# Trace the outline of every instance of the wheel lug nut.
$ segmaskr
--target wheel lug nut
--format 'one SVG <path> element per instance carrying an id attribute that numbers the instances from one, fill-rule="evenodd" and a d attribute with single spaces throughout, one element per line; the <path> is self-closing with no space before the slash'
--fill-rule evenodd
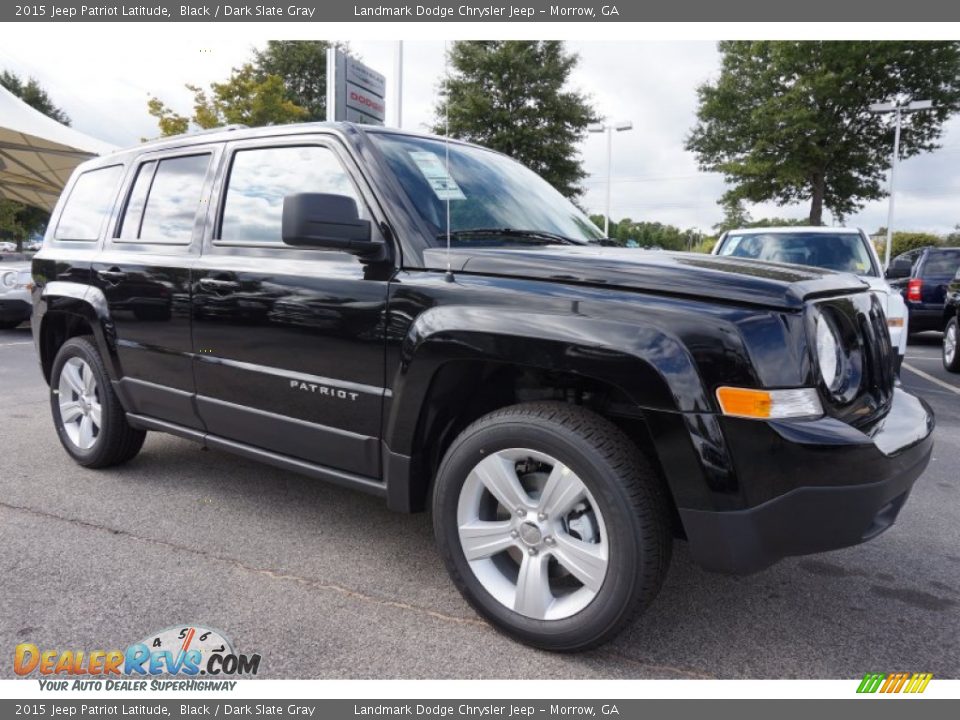
<path id="1" fill-rule="evenodd" d="M 547 518 L 547 514 L 543 512 L 542 512 L 538 514 L 538 520 L 542 522 L 546 520 Z"/>
<path id="2" fill-rule="evenodd" d="M 518 538 L 519 534 L 517 530 L 512 530 L 510 533 L 511 537 L 515 539 Z"/>
<path id="3" fill-rule="evenodd" d="M 534 556 L 538 553 L 537 548 L 533 547 L 530 547 L 528 551 L 530 556 Z"/>
<path id="4" fill-rule="evenodd" d="M 518 508 L 516 512 L 517 516 L 522 518 L 526 516 L 526 510 L 523 508 Z"/>
<path id="5" fill-rule="evenodd" d="M 544 539 L 545 544 L 550 546 L 554 545 L 555 541 L 553 537 L 551 536 L 546 536 Z"/>

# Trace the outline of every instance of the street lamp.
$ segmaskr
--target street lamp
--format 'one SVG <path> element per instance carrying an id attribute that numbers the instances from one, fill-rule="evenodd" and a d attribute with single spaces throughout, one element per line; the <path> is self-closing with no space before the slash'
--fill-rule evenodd
<path id="1" fill-rule="evenodd" d="M 898 102 L 874 103 L 869 106 L 869 112 L 878 114 L 894 113 L 895 123 L 894 146 L 890 174 L 888 216 L 884 266 L 889 268 L 891 251 L 895 201 L 895 180 L 896 172 L 899 162 L 899 150 L 902 118 L 904 114 L 932 109 L 934 104 L 929 100 L 914 101 L 907 103 Z"/>
<path id="2" fill-rule="evenodd" d="M 617 132 L 631 130 L 633 126 L 631 121 L 620 121 L 610 124 L 598 123 L 588 126 L 589 133 L 601 133 L 605 132 L 607 135 L 607 175 L 606 198 L 606 209 L 604 217 L 604 235 L 609 238 L 609 218 L 611 211 L 611 187 L 612 181 L 611 177 L 612 165 L 612 136 L 613 130 Z"/>

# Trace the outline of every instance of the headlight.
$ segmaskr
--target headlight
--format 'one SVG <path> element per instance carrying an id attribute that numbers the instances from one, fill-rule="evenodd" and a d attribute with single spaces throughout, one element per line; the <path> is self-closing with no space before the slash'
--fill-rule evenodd
<path id="1" fill-rule="evenodd" d="M 6 288 L 12 288 L 16 285 L 17 279 L 17 273 L 12 271 L 4 273 L 0 277 L 0 283 Z"/>
<path id="2" fill-rule="evenodd" d="M 818 364 L 823 382 L 830 391 L 837 391 L 842 381 L 841 373 L 843 360 L 837 331 L 830 319 L 824 314 L 819 314 L 816 320 L 816 347 Z"/>

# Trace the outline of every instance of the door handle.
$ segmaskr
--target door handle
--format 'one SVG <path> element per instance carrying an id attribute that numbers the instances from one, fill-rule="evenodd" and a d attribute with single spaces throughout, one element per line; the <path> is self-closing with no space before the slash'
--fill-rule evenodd
<path id="1" fill-rule="evenodd" d="M 237 281 L 227 280 L 223 280 L 212 278 L 201 278 L 199 281 L 200 288 L 209 291 L 214 292 L 228 290 L 234 290 L 239 288 L 239 284 Z"/>
<path id="2" fill-rule="evenodd" d="M 98 277 L 110 284 L 116 284 L 127 278 L 127 273 L 115 267 L 108 270 L 101 270 L 97 271 Z"/>

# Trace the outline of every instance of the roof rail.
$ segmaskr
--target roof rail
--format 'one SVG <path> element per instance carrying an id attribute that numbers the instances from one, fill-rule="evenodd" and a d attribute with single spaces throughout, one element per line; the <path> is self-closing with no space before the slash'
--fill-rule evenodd
<path id="1" fill-rule="evenodd" d="M 240 123 L 236 123 L 227 125 L 185 133 L 185 135 L 191 136 L 237 130 L 246 129 L 250 126 Z"/>

